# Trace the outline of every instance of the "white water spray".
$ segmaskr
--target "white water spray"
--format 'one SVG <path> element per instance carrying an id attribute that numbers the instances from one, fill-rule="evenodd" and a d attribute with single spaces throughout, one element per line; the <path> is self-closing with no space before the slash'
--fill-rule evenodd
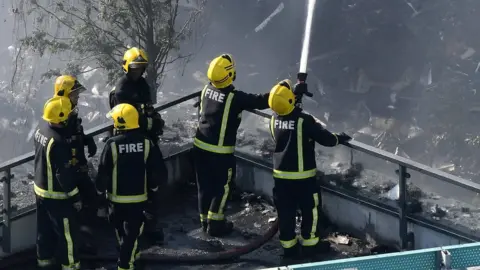
<path id="1" fill-rule="evenodd" d="M 310 41 L 311 31 L 313 21 L 313 17 L 316 1 L 317 0 L 308 0 L 307 13 L 304 34 L 303 44 L 301 53 L 300 66 L 299 72 L 302 73 L 306 73 L 307 67 L 308 58 Z"/>

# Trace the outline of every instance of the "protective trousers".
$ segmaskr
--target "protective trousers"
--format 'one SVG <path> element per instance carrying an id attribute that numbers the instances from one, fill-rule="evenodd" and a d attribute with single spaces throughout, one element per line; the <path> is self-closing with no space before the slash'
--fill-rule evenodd
<path id="1" fill-rule="evenodd" d="M 59 261 L 63 269 L 80 269 L 80 264 L 78 255 L 79 229 L 77 218 L 77 212 L 74 208 L 70 200 L 59 200 L 47 199 L 36 197 L 37 215 L 37 265 L 41 268 L 48 268 L 53 266 L 55 262 L 54 259 L 57 249 L 57 243 L 59 250 Z"/>
<path id="2" fill-rule="evenodd" d="M 296 217 L 297 209 L 300 209 L 302 218 L 300 242 L 303 247 L 314 247 L 319 241 L 318 223 L 320 198 L 319 189 L 316 184 L 316 178 L 300 179 L 284 179 L 274 178 L 275 184 L 273 191 L 275 205 L 277 209 L 279 221 L 279 229 L 280 233 L 279 238 L 282 245 L 286 251 L 291 248 L 296 247 L 297 242 L 297 238 L 295 230 L 296 226 Z"/>
<path id="3" fill-rule="evenodd" d="M 201 221 L 224 221 L 224 210 L 229 194 L 231 184 L 235 177 L 236 173 L 236 157 L 232 154 L 219 154 L 210 152 L 194 147 L 193 151 L 195 168 L 197 176 L 198 198 L 200 217 Z"/>
<path id="4" fill-rule="evenodd" d="M 135 269 L 135 262 L 140 252 L 139 245 L 139 239 L 142 234 L 145 220 L 144 211 L 146 206 L 145 203 L 117 204 L 111 203 L 109 207 L 109 219 L 114 226 L 119 246 L 120 252 L 117 264 L 118 264 L 118 270 Z"/>

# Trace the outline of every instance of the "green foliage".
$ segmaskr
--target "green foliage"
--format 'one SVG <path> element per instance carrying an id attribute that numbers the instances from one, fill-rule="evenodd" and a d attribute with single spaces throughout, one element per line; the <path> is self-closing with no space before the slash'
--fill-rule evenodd
<path id="1" fill-rule="evenodd" d="M 148 80 L 155 89 L 160 83 L 165 66 L 178 59 L 189 57 L 179 55 L 172 58 L 172 53 L 178 51 L 179 43 L 189 37 L 191 33 L 191 27 L 201 13 L 205 0 L 198 0 L 198 9 L 185 11 L 189 13 L 185 21 L 180 21 L 178 16 L 181 8 L 178 0 L 78 0 L 74 1 L 66 0 L 33 0 L 31 1 L 19 1 L 17 5 L 23 5 L 20 9 L 28 16 L 33 19 L 35 30 L 21 40 L 23 45 L 43 56 L 45 53 L 63 55 L 67 53 L 72 56 L 65 69 L 74 74 L 80 74 L 82 66 L 95 63 L 98 68 L 105 70 L 109 81 L 113 81 L 123 72 L 120 65 L 124 51 L 129 47 L 137 46 L 146 50 L 150 60 L 150 64 L 147 72 Z M 59 70 L 46 71 L 45 77 L 58 75 Z M 55 32 L 52 25 L 59 25 Z"/>

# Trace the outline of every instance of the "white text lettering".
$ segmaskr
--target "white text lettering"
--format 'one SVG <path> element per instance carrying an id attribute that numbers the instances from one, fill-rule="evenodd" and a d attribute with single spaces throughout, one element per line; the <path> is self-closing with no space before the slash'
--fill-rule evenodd
<path id="1" fill-rule="evenodd" d="M 139 143 L 133 144 L 119 144 L 119 152 L 120 154 L 125 153 L 132 153 L 143 152 L 143 143 Z"/>

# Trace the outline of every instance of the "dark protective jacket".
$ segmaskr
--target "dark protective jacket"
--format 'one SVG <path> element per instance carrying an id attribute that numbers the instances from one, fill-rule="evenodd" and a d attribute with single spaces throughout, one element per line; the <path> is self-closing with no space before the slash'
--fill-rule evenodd
<path id="1" fill-rule="evenodd" d="M 74 173 L 76 169 L 72 164 L 71 148 L 66 136 L 69 132 L 65 129 L 61 129 L 53 128 L 46 123 L 36 131 L 34 136 L 35 152 L 35 175 L 34 192 L 40 197 L 51 199 L 65 200 L 71 198 L 77 201 L 79 192 L 75 181 Z"/>
<path id="2" fill-rule="evenodd" d="M 136 106 L 139 104 L 152 104 L 150 93 L 150 87 L 145 79 L 146 78 L 141 77 L 136 81 L 131 80 L 125 75 L 118 81 L 114 89 L 111 91 L 109 99 L 111 108 L 121 103 L 127 103 Z"/>
<path id="3" fill-rule="evenodd" d="M 69 117 L 67 126 L 69 131 L 71 141 L 70 142 L 72 154 L 72 166 L 77 164 L 82 165 L 87 165 L 87 161 L 85 153 L 85 146 L 95 143 L 93 136 L 88 136 L 84 134 L 84 130 L 82 124 L 82 120 L 75 111 Z"/>
<path id="4" fill-rule="evenodd" d="M 270 130 L 273 138 L 276 144 L 273 156 L 273 161 L 274 169 L 273 176 L 277 178 L 290 179 L 304 179 L 316 176 L 315 142 L 330 147 L 338 145 L 338 139 L 336 135 L 323 128 L 320 122 L 316 121 L 314 117 L 297 107 L 288 115 L 283 116 L 273 115 L 270 122 Z"/>
<path id="5" fill-rule="evenodd" d="M 193 144 L 197 147 L 210 152 L 222 154 L 228 154 L 233 153 L 235 148 L 237 131 L 241 121 L 241 115 L 243 110 L 264 109 L 268 108 L 268 101 L 269 93 L 263 94 L 251 94 L 236 90 L 233 85 L 223 89 L 218 89 L 208 84 L 202 91 L 201 95 L 199 119 L 199 124 Z"/>
<path id="6" fill-rule="evenodd" d="M 140 203 L 148 200 L 148 193 L 157 191 L 161 181 L 166 181 L 168 176 L 166 167 L 164 163 L 160 149 L 156 146 L 139 130 L 134 130 L 130 131 L 125 131 L 110 138 L 106 143 L 101 156 L 96 182 L 97 188 L 100 193 L 107 191 L 107 196 L 110 201 L 116 203 Z"/>
<path id="7" fill-rule="evenodd" d="M 125 74 L 117 83 L 110 93 L 109 98 L 110 107 L 111 109 L 117 105 L 123 103 L 127 103 L 137 108 L 140 115 L 139 123 L 141 128 L 146 131 L 150 138 L 156 140 L 157 136 L 163 134 L 162 130 L 164 126 L 164 122 L 159 114 L 153 110 L 153 104 L 150 93 L 150 87 L 144 77 L 140 77 L 137 81 L 130 80 Z"/>

